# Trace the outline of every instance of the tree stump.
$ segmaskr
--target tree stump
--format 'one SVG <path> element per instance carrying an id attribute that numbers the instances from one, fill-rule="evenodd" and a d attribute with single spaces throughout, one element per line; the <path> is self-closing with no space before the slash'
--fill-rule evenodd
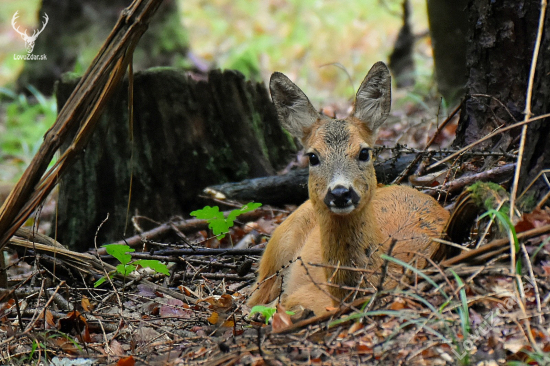
<path id="1" fill-rule="evenodd" d="M 82 156 L 60 184 L 58 229 L 58 240 L 73 249 L 84 250 L 92 247 L 97 228 L 109 213 L 109 218 L 99 231 L 97 238 L 98 245 L 120 239 L 133 232 L 127 226 L 128 197 L 131 192 L 128 216 L 139 214 L 156 221 L 164 221 L 175 215 L 184 215 L 204 204 L 198 197 L 204 187 L 229 181 L 235 181 L 274 174 L 277 169 L 285 165 L 294 149 L 292 141 L 280 128 L 274 108 L 264 85 L 248 81 L 238 72 L 213 70 L 209 73 L 207 81 L 195 81 L 182 71 L 171 68 L 158 68 L 134 74 L 134 101 L 133 144 L 128 121 L 128 81 L 124 82 L 115 98 L 109 102 L 99 124 Z M 58 109 L 63 106 L 78 80 L 67 76 L 57 86 Z"/>

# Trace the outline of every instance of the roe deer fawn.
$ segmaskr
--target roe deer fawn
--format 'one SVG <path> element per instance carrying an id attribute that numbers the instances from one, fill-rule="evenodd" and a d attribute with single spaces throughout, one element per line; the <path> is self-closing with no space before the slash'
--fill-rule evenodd
<path id="1" fill-rule="evenodd" d="M 261 259 L 258 278 L 248 305 L 265 304 L 276 299 L 282 287 L 282 303 L 288 310 L 299 306 L 313 310 L 317 315 L 345 299 L 355 287 L 378 287 L 384 262 L 380 255 L 393 247 L 392 256 L 421 268 L 440 246 L 430 238 L 440 237 L 449 215 L 433 198 L 409 187 L 399 186 L 378 187 L 373 162 L 372 151 L 376 138 L 377 130 L 389 115 L 391 100 L 391 77 L 385 64 L 379 61 L 371 69 L 359 88 L 351 116 L 343 120 L 329 118 L 318 113 L 303 92 L 282 73 L 273 73 L 270 82 L 271 95 L 281 123 L 291 134 L 301 140 L 309 159 L 309 200 L 303 204 L 276 229 Z M 389 288 L 397 286 L 395 279 L 403 269 L 390 262 L 383 287 Z M 299 255 L 303 261 L 294 261 L 283 273 L 283 284 L 280 276 L 269 278 Z M 369 273 L 349 270 L 349 267 L 367 269 Z M 308 263 L 320 263 L 328 266 L 309 266 Z"/>

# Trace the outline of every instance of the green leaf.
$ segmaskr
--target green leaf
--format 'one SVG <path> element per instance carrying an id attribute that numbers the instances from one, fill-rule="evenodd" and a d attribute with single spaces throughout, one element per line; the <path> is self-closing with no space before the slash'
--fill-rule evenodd
<path id="1" fill-rule="evenodd" d="M 223 213 L 219 211 L 219 207 L 215 206 L 214 207 L 206 206 L 202 209 L 193 211 L 189 214 L 199 219 L 209 220 L 214 219 L 223 219 Z"/>
<path id="2" fill-rule="evenodd" d="M 142 265 L 140 266 L 150 268 L 152 269 L 158 273 L 161 273 L 166 275 L 169 276 L 170 274 L 166 265 L 157 260 L 138 260 L 132 263 L 136 265 Z"/>
<path id="3" fill-rule="evenodd" d="M 233 221 L 240 215 L 249 212 L 253 211 L 258 208 L 262 206 L 262 204 L 260 203 L 251 202 L 238 209 L 232 210 L 229 214 L 227 220 L 232 222 L 231 223 L 230 227 L 231 226 L 233 225 Z"/>
<path id="4" fill-rule="evenodd" d="M 265 319 L 265 323 L 268 324 L 271 317 L 277 312 L 276 308 L 267 307 L 262 305 L 257 305 L 252 308 L 250 312 L 250 316 L 256 313 L 259 313 L 263 315 Z"/>
<path id="5" fill-rule="evenodd" d="M 125 277 L 127 277 L 131 272 L 135 271 L 137 267 L 134 265 L 130 264 L 126 265 L 122 264 L 120 264 L 116 266 L 116 270 L 117 272 Z"/>
<path id="6" fill-rule="evenodd" d="M 107 280 L 107 277 L 103 277 L 101 278 L 94 283 L 94 288 L 96 288 L 100 286 L 102 284 Z"/>
<path id="7" fill-rule="evenodd" d="M 452 273 L 460 288 L 461 307 L 457 308 L 460 310 L 459 313 L 463 330 L 464 337 L 470 334 L 471 329 L 468 306 L 467 297 L 464 283 L 458 275 L 454 270 L 450 268 L 450 272 Z"/>
<path id="8" fill-rule="evenodd" d="M 224 217 L 223 213 L 219 211 L 219 207 L 215 206 L 214 207 L 206 206 L 202 209 L 191 212 L 190 215 L 200 219 L 208 220 L 208 224 L 214 235 L 216 235 L 218 239 L 222 239 L 233 225 L 236 217 L 244 213 L 252 211 L 261 206 L 261 203 L 251 202 L 239 209 L 233 210 L 228 214 L 227 218 Z"/>
<path id="9" fill-rule="evenodd" d="M 131 260 L 132 259 L 131 255 L 127 253 L 136 251 L 134 250 L 136 249 L 131 248 L 127 245 L 119 244 L 109 244 L 104 246 L 108 254 L 119 260 L 122 264 L 128 264 Z"/>
<path id="10" fill-rule="evenodd" d="M 496 217 L 499 221 L 506 229 L 512 233 L 515 251 L 518 254 L 520 250 L 519 242 L 515 228 L 508 216 L 504 214 L 500 211 L 494 209 L 490 209 L 478 218 L 481 219 L 489 215 L 492 221 Z M 522 263 L 521 258 L 517 258 L 516 263 L 516 273 L 521 275 L 522 267 Z"/>
<path id="11" fill-rule="evenodd" d="M 97 281 L 94 284 L 95 289 L 107 280 L 107 278 L 111 278 L 112 279 L 116 273 L 117 272 L 113 271 L 108 274 L 108 276 L 109 277 L 105 276 L 101 278 Z"/>
<path id="12" fill-rule="evenodd" d="M 199 219 L 203 219 L 208 221 L 209 228 L 212 230 L 213 234 L 217 236 L 220 240 L 226 235 L 221 233 L 226 233 L 233 224 L 231 220 L 231 224 L 225 218 L 222 212 L 219 211 L 219 207 L 215 206 L 214 207 L 206 206 L 203 209 L 194 211 L 189 214 L 196 217 Z"/>

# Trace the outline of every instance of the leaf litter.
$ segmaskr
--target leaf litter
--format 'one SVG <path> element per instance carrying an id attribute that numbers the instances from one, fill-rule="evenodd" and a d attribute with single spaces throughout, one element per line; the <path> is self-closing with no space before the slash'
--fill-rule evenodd
<path id="1" fill-rule="evenodd" d="M 58 255 L 54 249 L 11 246 L 17 250 L 10 254 L 12 290 L 2 292 L 3 301 L 0 305 L 0 356 L 3 364 L 35 363 L 48 360 L 53 363 L 86 360 L 98 365 L 163 364 L 167 365 L 196 364 L 220 365 L 229 364 L 324 364 L 499 365 L 517 361 L 525 364 L 542 365 L 550 362 L 550 340 L 547 310 L 550 299 L 550 261 L 549 232 L 520 239 L 530 259 L 539 293 L 532 284 L 533 277 L 523 272 L 520 283 L 516 274 L 510 273 L 507 251 L 489 251 L 449 266 L 440 265 L 423 270 L 434 282 L 430 283 L 417 276 L 398 290 L 361 299 L 359 294 L 353 303 L 329 310 L 325 316 L 313 317 L 302 314 L 291 315 L 280 305 L 276 305 L 270 319 L 251 313 L 245 303 L 248 295 L 248 286 L 254 282 L 259 255 L 255 249 L 263 248 L 272 232 L 292 210 L 263 209 L 262 214 L 244 223 L 236 215 L 225 219 L 217 207 L 210 209 L 218 219 L 216 226 L 187 235 L 194 248 L 227 249 L 223 254 L 165 255 L 169 277 L 136 265 L 126 277 L 117 274 L 96 289 L 92 284 L 106 274 L 91 255 L 87 266 L 69 265 L 65 256 Z M 514 226 L 518 236 L 550 225 L 550 209 L 537 208 L 524 214 Z M 404 133 L 401 121 L 381 133 L 382 139 L 408 136 L 410 146 L 421 149 L 434 127 L 423 127 L 415 133 Z M 231 254 L 231 245 L 239 242 L 253 231 L 259 232 L 251 244 L 249 253 Z M 155 246 L 154 237 L 143 241 L 143 253 L 163 257 L 161 248 Z M 471 232 L 468 245 L 473 248 L 488 224 L 488 219 Z M 174 232 L 166 241 L 170 249 L 189 248 Z M 485 240 L 489 245 L 499 238 L 498 225 L 492 225 Z M 456 128 L 451 125 L 438 142 L 445 147 Z M 123 264 L 134 263 L 131 251 L 120 253 Z M 101 259 L 113 265 L 118 263 L 108 256 Z M 541 302 L 543 314 L 537 312 L 536 302 Z"/>

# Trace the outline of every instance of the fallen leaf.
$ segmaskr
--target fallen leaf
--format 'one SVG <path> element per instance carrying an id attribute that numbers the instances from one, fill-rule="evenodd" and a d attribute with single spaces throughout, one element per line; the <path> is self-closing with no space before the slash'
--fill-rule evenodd
<path id="1" fill-rule="evenodd" d="M 150 286 L 142 284 L 138 284 L 137 287 L 139 291 L 138 292 L 139 295 L 144 297 L 151 298 L 157 297 L 157 296 L 153 288 Z"/>
<path id="2" fill-rule="evenodd" d="M 217 324 L 217 323 L 219 319 L 219 314 L 217 312 L 213 312 L 207 319 L 209 323 L 213 325 Z"/>
<path id="3" fill-rule="evenodd" d="M 272 329 L 275 331 L 285 328 L 293 324 L 291 320 L 290 316 L 286 311 L 282 305 L 278 304 L 277 307 L 277 312 L 273 315 L 272 322 Z"/>
<path id="4" fill-rule="evenodd" d="M 515 354 L 516 353 L 523 349 L 525 344 L 523 340 L 515 339 L 511 339 L 513 340 L 506 340 L 504 344 L 504 349 L 505 349 Z"/>
<path id="5" fill-rule="evenodd" d="M 56 347 L 60 348 L 65 352 L 74 355 L 78 354 L 79 352 L 78 348 L 72 342 L 68 340 L 64 337 L 57 337 L 55 338 L 50 338 L 50 340 L 49 341 L 53 343 Z"/>
<path id="6" fill-rule="evenodd" d="M 358 354 L 369 354 L 373 352 L 372 348 L 366 345 L 362 344 L 358 344 L 356 348 Z"/>
<path id="7" fill-rule="evenodd" d="M 395 311 L 404 309 L 406 308 L 405 303 L 402 299 L 398 298 L 394 300 L 390 306 L 390 309 Z"/>
<path id="8" fill-rule="evenodd" d="M 210 308 L 217 311 L 229 310 L 233 305 L 233 298 L 232 296 L 228 294 L 223 294 L 225 295 L 217 296 L 211 296 L 201 300 L 198 302 L 206 302 L 210 304 Z"/>
<path id="9" fill-rule="evenodd" d="M 114 339 L 110 342 L 108 350 L 109 348 L 110 352 L 108 353 L 114 356 L 123 356 L 125 355 L 125 351 L 123 350 L 122 345 L 121 343 Z"/>
<path id="10" fill-rule="evenodd" d="M 86 296 L 83 296 L 81 300 L 81 304 L 84 311 L 88 312 L 92 311 L 94 307 L 92 305 L 89 300 Z"/>
<path id="11" fill-rule="evenodd" d="M 192 316 L 192 312 L 183 308 L 184 303 L 178 299 L 167 299 L 165 304 L 160 305 L 159 314 L 162 318 L 167 317 L 183 317 L 188 318 Z"/>
<path id="12" fill-rule="evenodd" d="M 135 365 L 135 361 L 132 356 L 127 357 L 123 358 L 122 358 L 117 362 L 117 366 L 133 366 Z"/>
<path id="13" fill-rule="evenodd" d="M 45 318 L 46 318 L 47 329 L 52 329 L 56 327 L 56 326 L 52 312 L 50 310 L 46 310 L 46 314 Z"/>
<path id="14" fill-rule="evenodd" d="M 72 311 L 67 314 L 67 316 L 58 320 L 58 329 L 64 333 L 68 333 L 72 330 L 79 332 L 81 332 L 88 326 L 85 318 L 77 311 Z"/>
<path id="15" fill-rule="evenodd" d="M 524 213 L 521 219 L 515 226 L 516 232 L 518 233 L 529 230 L 535 228 L 541 227 L 550 223 L 550 208 L 546 207 L 543 209 L 537 208 L 530 213 Z"/>
<path id="16" fill-rule="evenodd" d="M 361 322 L 357 321 L 353 323 L 348 330 L 348 333 L 351 334 L 352 334 L 363 328 L 364 326 Z"/>
<path id="17" fill-rule="evenodd" d="M 222 325 L 222 327 L 226 327 L 231 328 L 235 326 L 235 324 L 233 320 L 229 320 L 225 321 Z"/>

